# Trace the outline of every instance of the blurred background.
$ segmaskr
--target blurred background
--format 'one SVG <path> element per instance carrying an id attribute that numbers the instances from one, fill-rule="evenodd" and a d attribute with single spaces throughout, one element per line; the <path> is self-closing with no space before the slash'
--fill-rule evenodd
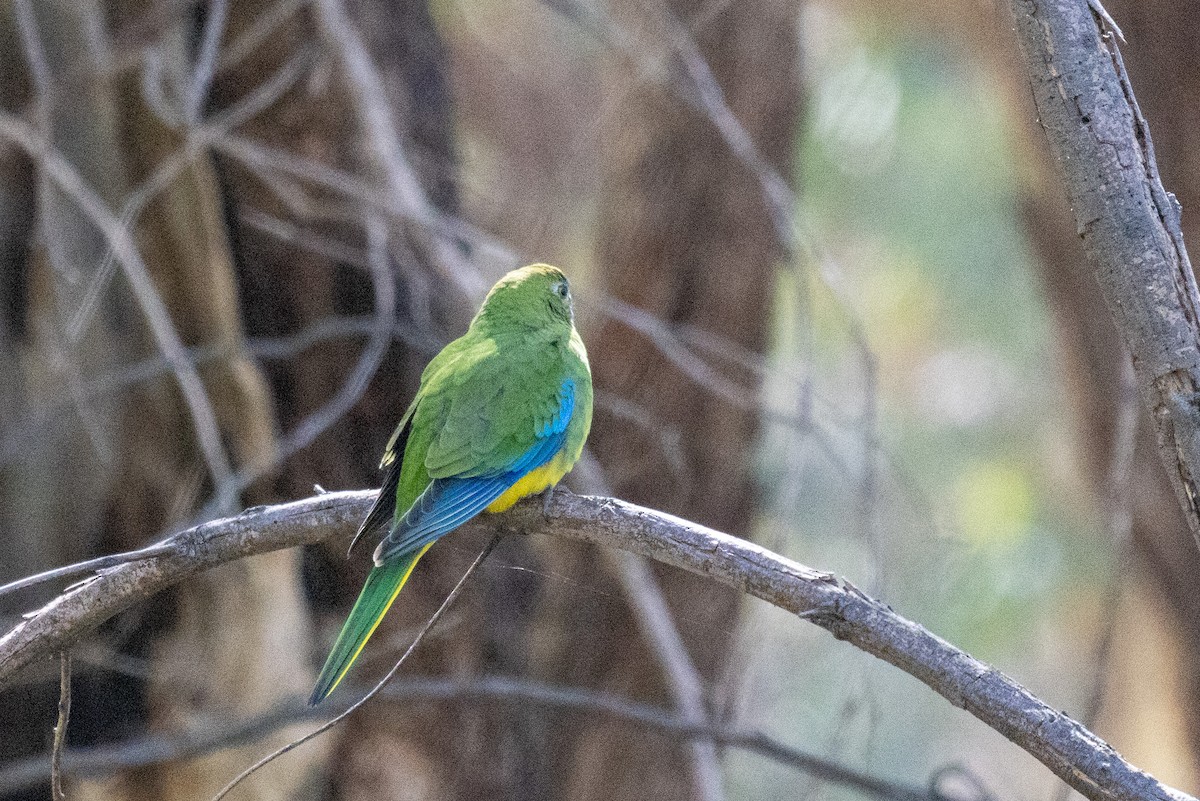
<path id="1" fill-rule="evenodd" d="M 378 456 L 431 354 L 462 331 L 488 286 L 509 268 L 539 259 L 569 273 L 598 388 L 590 456 L 570 482 L 703 522 L 847 579 L 1091 725 L 1136 764 L 1186 791 L 1200 790 L 1200 560 L 1166 487 L 1114 330 L 1087 268 L 1020 69 L 1004 3 L 840 0 L 433 0 L 2 0 L 0 14 L 0 581 L 150 542 L 203 519 L 330 489 L 376 487 Z M 405 678 L 520 679 L 525 687 L 603 693 L 750 732 L 899 784 L 996 799 L 1065 798 L 1056 779 L 1030 757 L 911 678 L 794 618 L 699 579 L 556 539 L 506 540 L 403 674 Z M 183 753 L 172 737 L 225 731 L 299 702 L 360 586 L 369 561 L 339 542 L 242 561 L 194 578 L 113 620 L 75 648 L 70 749 L 112 746 L 123 760 L 68 781 L 72 799 L 205 799 L 258 757 L 312 725 L 269 725 Z M 254 775 L 231 796 L 243 799 L 850 799 L 859 795 L 756 753 L 699 745 L 595 709 L 500 698 L 449 699 L 415 686 L 402 699 L 379 700 L 331 733 Z M 1190 239 L 1200 198 L 1200 52 L 1188 0 L 1108 0 L 1169 190 L 1179 195 Z M 0 799 L 45 799 L 59 666 L 48 662 L 0 692 Z M 452 534 L 426 558 L 356 670 L 360 688 L 383 674 L 483 544 Z M 4 630 L 60 589 L 45 587 L 0 599 Z M 654 627 L 645 611 L 664 598 L 672 615 Z"/>

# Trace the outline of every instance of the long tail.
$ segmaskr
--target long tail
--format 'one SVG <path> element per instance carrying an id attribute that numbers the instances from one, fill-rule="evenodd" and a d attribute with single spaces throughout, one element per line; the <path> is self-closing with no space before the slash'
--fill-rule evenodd
<path id="1" fill-rule="evenodd" d="M 371 571 L 357 600 L 342 628 L 322 669 L 308 702 L 311 707 L 325 699 L 338 685 L 349 671 L 371 636 L 407 581 L 420 557 L 429 549 L 431 543 L 412 555 L 399 558 L 376 567 Z"/>

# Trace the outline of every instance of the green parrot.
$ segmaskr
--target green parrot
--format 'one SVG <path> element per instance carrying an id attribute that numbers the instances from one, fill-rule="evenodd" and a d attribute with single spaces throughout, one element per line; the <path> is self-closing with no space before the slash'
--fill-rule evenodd
<path id="1" fill-rule="evenodd" d="M 320 673 L 309 702 L 313 706 L 327 697 L 344 678 L 421 558 L 437 539 L 483 511 L 502 512 L 521 498 L 550 489 L 568 473 L 579 458 L 591 425 L 593 394 L 586 348 L 574 326 L 572 299 L 568 282 L 561 270 L 545 264 L 535 264 L 509 272 L 493 286 L 465 334 L 438 353 L 422 373 L 419 390 L 388 443 L 379 467 L 388 470 L 380 495 L 352 541 L 386 528 L 386 533 L 374 552 L 374 566 Z"/>

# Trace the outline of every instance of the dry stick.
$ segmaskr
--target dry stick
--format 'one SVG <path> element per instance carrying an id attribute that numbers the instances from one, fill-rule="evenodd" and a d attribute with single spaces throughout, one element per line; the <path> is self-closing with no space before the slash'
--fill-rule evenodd
<path id="1" fill-rule="evenodd" d="M 42 44 L 32 0 L 14 0 L 12 7 L 14 18 L 29 69 L 36 98 L 33 107 L 33 116 L 39 131 L 46 137 L 51 136 L 51 111 L 55 98 L 52 74 L 45 50 Z"/>
<path id="2" fill-rule="evenodd" d="M 1180 229 L 1178 203 L 1161 184 L 1148 127 L 1135 98 L 1113 34 L 1098 31 L 1097 20 L 1105 19 L 1096 0 L 1010 0 L 1016 31 L 1040 121 L 1063 175 L 1078 230 L 1108 306 L 1132 356 L 1141 394 L 1155 428 L 1161 456 L 1194 537 L 1200 546 L 1200 373 L 1200 297 Z"/>
<path id="3" fill-rule="evenodd" d="M 788 265 L 797 278 L 798 289 L 807 285 L 800 257 L 818 266 L 823 283 L 842 309 L 847 330 L 860 356 L 864 386 L 864 405 L 861 418 L 863 459 L 858 497 L 861 530 L 868 545 L 875 550 L 879 520 L 879 454 L 882 450 L 879 438 L 878 395 L 878 365 L 863 323 L 852 310 L 852 305 L 842 288 L 841 269 L 831 254 L 820 246 L 811 232 L 803 229 L 797 213 L 797 198 L 787 181 L 762 153 L 731 107 L 717 78 L 688 29 L 670 10 L 664 7 L 661 11 L 667 30 L 668 44 L 684 69 L 668 73 L 675 80 L 663 79 L 677 95 L 704 115 L 719 134 L 732 155 L 754 176 L 770 215 L 778 243 L 789 256 Z M 881 574 L 884 566 L 877 561 L 876 574 Z M 802 391 L 810 391 L 807 381 Z M 806 330 L 806 341 L 812 335 Z M 833 459 L 833 448 L 828 448 Z"/>
<path id="4" fill-rule="evenodd" d="M 754 544 L 677 517 L 613 499 L 578 496 L 559 489 L 546 509 L 540 499 L 521 502 L 503 515 L 479 517 L 461 527 L 465 532 L 519 532 L 553 535 L 605 547 L 615 547 L 696 573 L 787 610 L 915 677 L 956 706 L 961 707 L 1045 764 L 1049 769 L 1088 798 L 1118 801 L 1194 801 L 1193 797 L 1169 787 L 1129 763 L 1084 726 L 1045 703 L 998 670 L 974 658 L 833 575 L 808 568 Z M 376 492 L 333 492 L 279 506 L 251 508 L 240 515 L 195 527 L 173 537 L 174 553 L 124 565 L 62 595 L 0 639 L 0 687 L 9 685 L 20 668 L 64 649 L 114 615 L 193 574 L 239 558 L 351 534 L 377 496 Z"/>
<path id="5" fill-rule="evenodd" d="M 213 797 L 212 801 L 220 801 L 240 783 L 268 763 L 324 733 L 356 711 L 381 692 L 399 670 L 461 593 L 470 578 L 503 537 L 503 533 L 497 533 L 492 537 L 456 584 L 450 593 L 421 629 L 409 646 L 392 668 L 368 693 L 345 710 L 313 731 L 276 750 L 242 772 Z"/>
<path id="6" fill-rule="evenodd" d="M 189 128 L 185 139 L 178 149 L 158 163 L 153 173 L 134 190 L 125 201 L 119 218 L 122 226 L 132 228 L 146 207 L 200 157 L 208 152 L 212 141 L 255 117 L 275 102 L 300 79 L 315 57 L 313 50 L 302 49 L 276 72 L 232 106 L 214 116 L 211 121 Z M 82 301 L 67 325 L 66 339 L 74 345 L 81 340 L 108 285 L 116 265 L 115 254 L 110 245 L 99 269 L 91 280 Z"/>
<path id="7" fill-rule="evenodd" d="M 638 624 L 667 681 L 668 689 L 681 717 L 687 724 L 698 727 L 711 727 L 709 711 L 706 707 L 703 681 L 682 638 L 658 580 L 644 558 L 622 551 L 605 549 L 603 555 L 609 558 Z M 691 771 L 697 798 L 711 800 L 725 798 L 722 770 L 715 742 L 697 740 L 692 743 Z"/>
<path id="8" fill-rule="evenodd" d="M 215 73 L 220 74 L 236 66 L 259 49 L 263 42 L 273 35 L 278 29 L 307 4 L 306 0 L 277 0 L 273 6 L 257 16 L 243 32 L 221 51 Z"/>
<path id="9" fill-rule="evenodd" d="M 1111 575 L 1099 606 L 1104 619 L 1102 631 L 1089 663 L 1095 666 L 1091 688 L 1083 707 L 1081 723 L 1092 728 L 1103 709 L 1119 619 L 1120 604 L 1127 577 L 1123 567 L 1133 561 L 1131 539 L 1133 513 L 1132 487 L 1132 466 L 1136 449 L 1140 417 L 1136 381 L 1126 352 L 1121 365 L 1117 400 L 1116 423 L 1105 484 L 1105 526 L 1112 554 Z M 1070 789 L 1060 784 L 1059 791 L 1052 796 L 1058 801 L 1068 801 Z"/>
<path id="10" fill-rule="evenodd" d="M 190 123 L 198 122 L 201 117 L 210 86 L 215 72 L 221 39 L 225 28 L 228 0 L 211 0 L 207 5 L 205 22 L 199 54 L 189 83 L 185 90 L 184 105 L 184 117 Z"/>
<path id="11" fill-rule="evenodd" d="M 376 330 L 377 321 L 374 315 L 348 316 L 331 315 L 323 318 L 291 335 L 275 337 L 254 337 L 246 340 L 245 349 L 250 355 L 262 360 L 277 360 L 291 358 L 316 344 L 337 339 L 368 337 Z M 80 389 L 79 403 L 114 394 L 123 389 L 170 374 L 170 364 L 163 356 L 144 359 L 119 367 L 83 384 Z M 0 440 L 0 468 L 20 457 L 21 443 L 35 437 L 72 405 L 60 399 L 27 411 L 23 420 L 11 426 L 12 430 L 8 437 Z M 393 321 L 390 332 L 392 338 L 432 357 L 445 342 L 433 338 L 428 331 L 418 330 L 409 322 Z M 198 366 L 227 357 L 226 349 L 215 346 L 188 348 L 188 357 Z M 31 581 L 20 580 L 22 585 L 36 584 L 56 576 L 40 574 Z M 59 569 L 69 571 L 77 567 L 82 571 L 104 567 L 100 564 L 93 567 L 74 566 Z M 0 588 L 0 597 L 12 586 L 5 585 Z"/>
<path id="12" fill-rule="evenodd" d="M 62 785 L 62 775 L 61 764 L 65 746 L 71 706 L 71 653 L 64 650 L 60 655 L 60 694 L 58 706 L 58 719 L 54 731 L 51 759 L 51 784 L 53 801 L 60 801 L 66 797 Z"/>

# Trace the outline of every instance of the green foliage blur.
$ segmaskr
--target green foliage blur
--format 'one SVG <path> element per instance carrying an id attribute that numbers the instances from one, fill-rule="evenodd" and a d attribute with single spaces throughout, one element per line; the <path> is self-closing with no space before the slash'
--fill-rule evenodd
<path id="1" fill-rule="evenodd" d="M 934 38 L 917 39 L 820 4 L 811 4 L 801 19 L 809 104 L 798 149 L 799 225 L 813 261 L 782 274 L 777 312 L 778 337 L 767 401 L 774 413 L 759 453 L 769 515 L 762 523 L 761 542 L 811 566 L 836 572 L 969 652 L 1019 677 L 1052 703 L 1078 715 L 1090 692 L 1092 666 L 1085 659 L 1099 633 L 1102 601 L 1112 577 L 1112 552 L 1077 464 L 1051 324 L 1020 220 L 1014 122 L 978 61 Z M 1024 754 L 950 705 L 932 702 L 916 681 L 817 631 L 797 629 L 787 616 L 752 603 L 746 625 L 740 715 L 804 749 L 919 786 L 938 769 L 972 754 L 995 752 L 995 773 L 978 776 L 1007 791 L 1050 792 L 1052 777 Z M 782 768 L 731 754 L 736 797 L 796 798 L 797 782 Z M 799 797 L 853 798 L 835 786 L 809 786 Z"/>

